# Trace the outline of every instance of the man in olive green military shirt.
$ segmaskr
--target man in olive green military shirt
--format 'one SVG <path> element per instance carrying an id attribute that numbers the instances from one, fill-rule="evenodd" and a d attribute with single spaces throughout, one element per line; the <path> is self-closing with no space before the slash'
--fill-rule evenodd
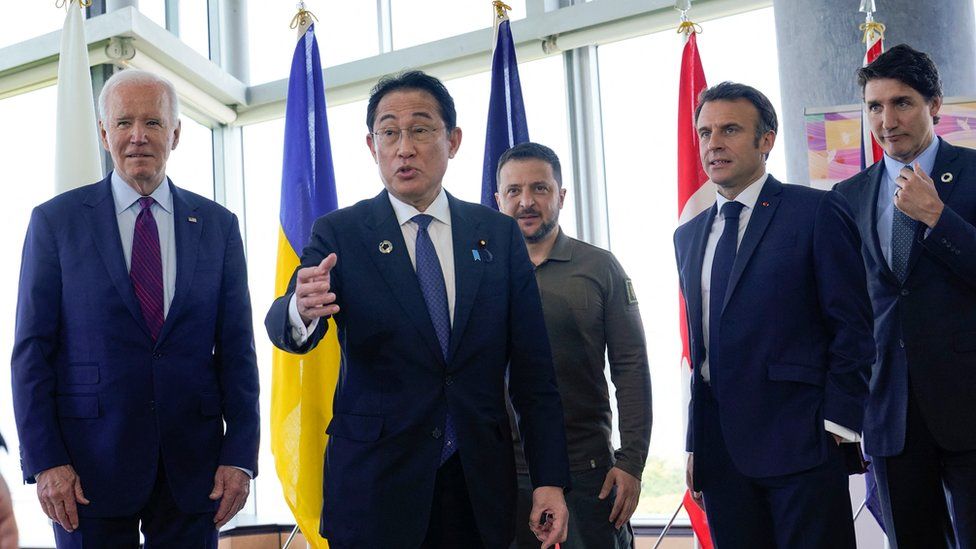
<path id="1" fill-rule="evenodd" d="M 637 506 L 640 490 L 640 480 L 647 455 L 652 423 L 650 375 L 640 313 L 631 282 L 612 253 L 567 236 L 559 229 L 558 218 L 566 192 L 562 187 L 560 161 L 550 148 L 534 143 L 522 143 L 506 151 L 499 159 L 496 198 L 500 210 L 518 221 L 536 272 L 559 388 L 563 402 L 573 490 L 566 494 L 570 515 L 568 538 L 562 549 L 589 548 L 631 548 L 633 538 L 629 520 Z M 532 492 L 520 443 L 516 439 L 516 458 L 519 469 L 519 491 L 517 547 L 539 547 L 527 524 Z M 609 360 L 611 378 L 616 390 L 621 446 L 615 450 L 611 443 L 612 419 L 609 391 L 605 375 L 605 353 Z"/>

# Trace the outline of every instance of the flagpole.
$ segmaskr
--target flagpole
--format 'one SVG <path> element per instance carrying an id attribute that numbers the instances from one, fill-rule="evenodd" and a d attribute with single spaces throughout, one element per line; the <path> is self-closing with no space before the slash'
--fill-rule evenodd
<path id="1" fill-rule="evenodd" d="M 666 536 L 672 526 L 678 515 L 683 506 L 683 501 L 678 503 L 678 505 L 670 519 L 663 528 L 652 549 L 658 549 L 660 545 Z"/>

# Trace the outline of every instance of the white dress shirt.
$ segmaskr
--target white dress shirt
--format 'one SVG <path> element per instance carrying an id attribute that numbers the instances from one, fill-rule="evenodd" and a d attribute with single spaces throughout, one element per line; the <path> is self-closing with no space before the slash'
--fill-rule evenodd
<path id="1" fill-rule="evenodd" d="M 164 320 L 167 316 L 175 291 L 177 265 L 174 220 L 173 199 L 167 178 L 150 196 L 155 200 L 150 210 L 156 222 L 159 237 L 162 268 Z M 111 177 L 112 191 L 126 267 L 130 269 L 135 226 L 136 220 L 142 208 L 138 201 L 142 196 L 119 176 L 114 170 Z"/>
<path id="2" fill-rule="evenodd" d="M 719 213 L 715 217 L 707 239 L 703 260 L 701 276 L 702 332 L 704 346 L 706 350 L 705 357 L 700 367 L 702 376 L 707 384 L 710 380 L 708 355 L 709 337 L 710 300 L 710 281 L 712 266 L 716 247 L 725 227 L 725 219 L 720 213 L 723 205 L 730 201 L 717 192 L 716 197 L 716 207 Z M 766 172 L 761 177 L 744 189 L 734 200 L 744 205 L 739 216 L 737 240 L 737 247 L 741 244 L 757 200 L 768 177 Z M 825 419 L 825 429 L 849 442 L 856 442 L 860 440 L 860 435 L 852 430 Z"/>
<path id="3" fill-rule="evenodd" d="M 451 323 L 453 327 L 456 293 L 454 265 L 453 236 L 451 226 L 451 214 L 446 192 L 442 187 L 438 195 L 425 211 L 421 212 L 414 207 L 387 193 L 399 224 L 412 266 L 416 269 L 416 240 L 419 226 L 411 218 L 422 213 L 431 215 L 434 219 L 428 227 L 428 232 L 436 251 L 444 278 Z M 292 295 L 289 305 L 289 320 L 293 340 L 297 346 L 304 344 L 317 325 L 319 319 L 315 319 L 306 327 L 298 311 L 296 295 Z"/>

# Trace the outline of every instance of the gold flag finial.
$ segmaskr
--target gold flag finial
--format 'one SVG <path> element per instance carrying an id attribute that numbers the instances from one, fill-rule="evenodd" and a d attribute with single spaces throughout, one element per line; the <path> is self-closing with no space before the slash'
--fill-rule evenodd
<path id="1" fill-rule="evenodd" d="M 691 0 L 677 0 L 674 8 L 680 12 L 680 23 L 676 33 L 688 35 L 701 33 L 702 29 L 700 26 L 689 19 L 687 13 L 691 7 Z"/>
<path id="2" fill-rule="evenodd" d="M 875 38 L 875 33 L 879 39 L 884 39 L 884 33 L 886 28 L 884 24 L 876 21 L 867 21 L 859 26 L 859 30 L 863 32 L 862 42 L 867 43 Z"/>
<path id="3" fill-rule="evenodd" d="M 63 8 L 68 5 L 75 0 L 56 0 L 56 8 Z M 92 4 L 92 0 L 76 0 L 82 8 L 90 7 Z"/>
<path id="4" fill-rule="evenodd" d="M 492 3 L 495 9 L 496 14 L 496 18 L 503 19 L 507 17 L 507 12 L 511 10 L 512 8 L 500 0 L 493 0 Z"/>
<path id="5" fill-rule="evenodd" d="M 290 26 L 291 29 L 296 29 L 308 26 L 313 20 L 317 22 L 318 20 L 316 16 L 305 8 L 305 2 L 302 1 L 297 4 L 298 11 L 291 21 Z"/>

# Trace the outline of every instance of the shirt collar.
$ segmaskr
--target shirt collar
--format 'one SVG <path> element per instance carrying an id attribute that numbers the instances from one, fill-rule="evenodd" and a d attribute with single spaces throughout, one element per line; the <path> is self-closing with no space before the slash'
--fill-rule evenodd
<path id="1" fill-rule="evenodd" d="M 911 162 L 912 166 L 917 161 L 922 169 L 926 174 L 932 174 L 939 146 L 939 137 L 933 137 L 932 142 Z M 891 180 L 895 179 L 902 168 L 908 164 L 892 158 L 886 153 L 883 155 L 885 170 Z"/>
<path id="2" fill-rule="evenodd" d="M 113 170 L 111 177 L 112 192 L 115 204 L 116 215 L 126 210 L 143 197 L 127 183 L 122 178 L 117 172 Z M 163 210 L 171 214 L 173 211 L 173 200 L 168 178 L 163 183 L 159 185 L 155 191 L 150 195 Z"/>
<path id="3" fill-rule="evenodd" d="M 744 189 L 733 201 L 743 204 L 744 208 L 749 210 L 753 209 L 757 201 L 763 187 L 768 178 L 768 173 L 764 172 L 761 177 Z M 717 211 L 721 211 L 722 206 L 731 200 L 726 198 L 720 193 L 716 191 L 716 203 Z"/>
<path id="4" fill-rule="evenodd" d="M 443 186 L 434 200 L 423 213 L 413 206 L 398 199 L 391 193 L 387 193 L 391 204 L 393 208 L 399 224 L 401 226 L 411 221 L 414 216 L 422 213 L 427 214 L 447 226 L 451 225 L 450 211 L 449 202 L 445 191 Z"/>
<path id="5" fill-rule="evenodd" d="M 572 258 L 572 240 L 562 231 L 560 226 L 556 226 L 557 234 L 556 239 L 546 261 L 570 261 Z"/>

